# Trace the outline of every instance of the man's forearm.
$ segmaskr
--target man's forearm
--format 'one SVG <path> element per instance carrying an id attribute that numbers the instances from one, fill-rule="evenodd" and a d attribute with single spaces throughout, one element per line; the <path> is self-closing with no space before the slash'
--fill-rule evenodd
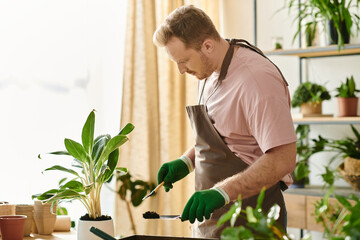
<path id="1" fill-rule="evenodd" d="M 193 165 L 194 169 L 195 167 L 195 149 L 196 148 L 192 147 L 188 149 L 183 155 L 187 156 L 191 161 Z"/>
<path id="2" fill-rule="evenodd" d="M 292 143 L 286 145 L 280 146 L 270 150 L 244 171 L 226 179 L 215 185 L 221 187 L 229 195 L 230 201 L 237 200 L 239 193 L 243 199 L 250 197 L 259 193 L 263 187 L 269 188 L 278 182 L 287 174 L 293 171 L 295 167 L 296 157 L 296 143 Z"/>

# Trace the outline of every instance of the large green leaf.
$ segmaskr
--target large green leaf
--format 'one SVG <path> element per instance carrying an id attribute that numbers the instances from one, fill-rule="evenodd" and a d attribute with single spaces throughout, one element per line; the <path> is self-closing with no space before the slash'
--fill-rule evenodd
<path id="1" fill-rule="evenodd" d="M 129 123 L 122 129 L 121 130 L 118 135 L 126 135 L 133 131 L 134 127 L 135 128 L 133 124 Z"/>
<path id="2" fill-rule="evenodd" d="M 84 163 L 88 162 L 88 159 L 87 154 L 84 149 L 82 145 L 79 143 L 70 139 L 68 139 L 66 138 L 64 142 L 65 142 L 65 146 L 68 152 L 75 158 Z"/>
<path id="3" fill-rule="evenodd" d="M 89 115 L 83 128 L 82 133 L 82 141 L 84 148 L 84 149 L 88 154 L 90 157 L 92 153 L 94 134 L 95 116 L 94 109 Z"/>
<path id="4" fill-rule="evenodd" d="M 104 149 L 107 143 L 110 141 L 111 137 L 111 136 L 107 134 L 108 135 L 101 135 L 99 136 L 95 139 L 93 148 L 92 153 L 92 158 L 94 162 L 95 166 L 99 158 L 103 152 Z"/>
<path id="5" fill-rule="evenodd" d="M 57 189 L 52 189 L 50 190 L 49 190 L 43 193 L 32 195 L 32 199 L 37 199 L 41 201 L 46 200 L 52 197 L 57 193 L 60 191 Z"/>
<path id="6" fill-rule="evenodd" d="M 48 171 L 55 170 L 66 172 L 74 175 L 78 177 L 80 177 L 79 174 L 75 171 L 71 169 L 69 169 L 59 165 L 55 165 L 51 167 L 44 170 L 44 171 Z"/>
<path id="7" fill-rule="evenodd" d="M 112 153 L 110 153 L 107 163 L 107 166 L 105 171 L 103 175 L 103 176 L 100 177 L 102 178 L 101 182 L 106 182 L 113 174 L 115 169 L 118 162 L 119 154 L 119 149 L 115 149 Z"/>
<path id="8" fill-rule="evenodd" d="M 139 206 L 142 202 L 142 199 L 146 196 L 147 192 L 147 189 L 138 189 L 134 191 L 133 190 L 131 197 L 131 201 L 134 207 L 135 207 Z"/>
<path id="9" fill-rule="evenodd" d="M 116 135 L 118 136 L 114 136 L 107 144 L 97 164 L 97 172 L 100 170 L 103 164 L 108 157 L 111 152 L 112 152 L 126 142 L 128 139 L 126 136 L 122 135 Z"/>
<path id="10" fill-rule="evenodd" d="M 53 202 L 61 200 L 70 199 L 80 199 L 86 197 L 84 194 L 81 194 L 73 190 L 69 189 L 64 189 L 66 190 L 60 191 L 52 197 L 46 201 L 49 202 Z"/>
<path id="11" fill-rule="evenodd" d="M 257 201 L 256 210 L 261 209 L 265 194 L 265 192 L 266 188 L 264 187 L 263 187 L 258 197 Z"/>
<path id="12" fill-rule="evenodd" d="M 78 181 L 74 180 L 70 180 L 72 181 L 69 181 L 60 187 L 60 189 L 69 189 L 73 190 L 77 192 L 82 192 L 84 191 L 84 187 L 82 183 Z"/>

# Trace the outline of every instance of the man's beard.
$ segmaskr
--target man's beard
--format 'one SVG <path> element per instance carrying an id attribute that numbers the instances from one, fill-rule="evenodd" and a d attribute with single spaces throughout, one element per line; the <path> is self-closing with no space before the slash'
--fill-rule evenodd
<path id="1" fill-rule="evenodd" d="M 209 58 L 205 56 L 201 51 L 200 53 L 201 67 L 202 71 L 201 73 L 197 73 L 195 76 L 200 80 L 207 78 L 216 70 L 216 68 L 212 62 L 211 62 Z"/>

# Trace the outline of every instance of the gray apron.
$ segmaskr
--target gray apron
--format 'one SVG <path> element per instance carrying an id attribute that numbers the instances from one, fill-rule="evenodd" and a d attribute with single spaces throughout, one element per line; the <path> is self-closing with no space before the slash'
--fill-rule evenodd
<path id="1" fill-rule="evenodd" d="M 191 125 L 195 138 L 195 190 L 197 191 L 211 188 L 217 183 L 246 169 L 248 165 L 235 155 L 227 146 L 220 135 L 214 127 L 208 116 L 206 106 L 200 105 L 188 106 L 186 108 Z M 216 224 L 221 216 L 228 211 L 233 203 L 230 203 L 214 211 L 209 219 L 202 222 L 195 221 L 193 232 L 193 237 L 219 238 L 222 230 L 230 224 L 225 224 L 217 229 Z M 281 190 L 285 190 L 287 188 L 286 184 L 281 181 L 272 187 L 266 190 L 262 208 L 266 212 L 276 203 L 281 207 L 280 216 L 277 222 L 284 227 L 286 214 L 285 206 Z M 265 57 L 261 51 L 244 40 L 231 40 L 229 49 L 226 54 L 222 65 L 218 81 L 212 93 L 214 93 L 221 82 L 225 77 L 233 55 L 235 45 L 248 48 L 257 52 Z M 242 200 L 242 210 L 247 206 L 256 207 L 257 199 L 258 195 Z M 240 217 L 235 225 L 245 225 L 246 222 Z M 287 84 L 283 76 L 282 77 L 287 86 Z M 200 97 L 201 100 L 202 91 Z"/>

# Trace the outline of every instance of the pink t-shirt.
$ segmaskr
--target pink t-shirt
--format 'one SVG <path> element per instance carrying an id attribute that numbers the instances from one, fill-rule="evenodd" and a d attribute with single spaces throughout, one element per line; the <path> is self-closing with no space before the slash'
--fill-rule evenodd
<path id="1" fill-rule="evenodd" d="M 218 77 L 218 73 L 214 73 L 207 80 L 201 100 L 201 103 L 207 106 L 208 114 L 214 126 L 221 136 L 231 151 L 245 162 L 250 165 L 254 162 L 267 151 L 272 148 L 297 141 L 293 123 L 290 112 L 290 98 L 288 89 L 279 72 L 266 58 L 251 50 L 240 47 L 235 53 L 228 70 L 226 77 L 213 93 Z M 289 174 L 282 179 L 288 185 L 293 182 Z"/>

